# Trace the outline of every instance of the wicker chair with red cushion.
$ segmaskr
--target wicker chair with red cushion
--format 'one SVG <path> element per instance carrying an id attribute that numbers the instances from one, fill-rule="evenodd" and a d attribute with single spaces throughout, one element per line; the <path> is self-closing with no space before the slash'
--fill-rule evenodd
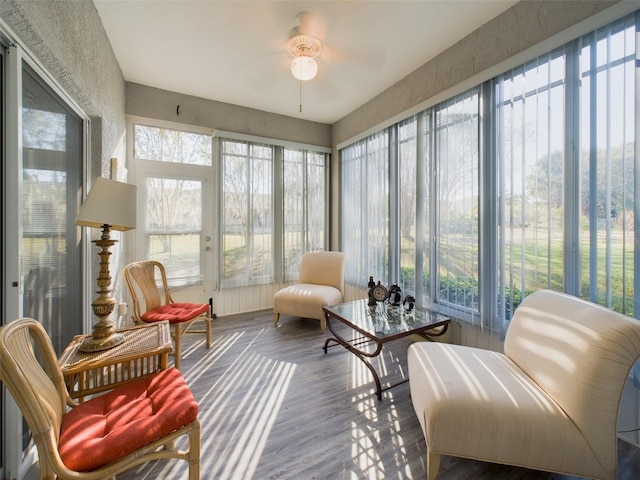
<path id="1" fill-rule="evenodd" d="M 80 404 L 75 403 L 69 396 L 58 361 L 49 338 L 42 325 L 32 318 L 22 318 L 0 328 L 0 378 L 16 401 L 32 433 L 38 449 L 40 474 L 40 479 L 70 479 L 85 480 L 108 479 L 137 465 L 163 458 L 176 458 L 189 462 L 189 480 L 199 479 L 200 457 L 200 425 L 197 417 L 198 405 L 179 370 L 171 368 L 144 379 L 131 382 Z M 189 440 L 189 450 L 174 449 L 174 440 L 186 434 Z"/>
<path id="2" fill-rule="evenodd" d="M 206 303 L 181 303 L 173 301 L 168 284 L 165 269 L 161 262 L 150 260 L 131 263 L 124 267 L 124 276 L 133 304 L 133 319 L 135 323 L 140 324 L 162 321 L 169 321 L 174 342 L 174 360 L 176 368 L 180 369 L 182 336 L 187 333 L 206 333 L 206 348 L 211 347 L 211 324 L 212 318 L 210 305 Z M 192 328 L 196 322 L 205 323 L 205 330 Z"/>

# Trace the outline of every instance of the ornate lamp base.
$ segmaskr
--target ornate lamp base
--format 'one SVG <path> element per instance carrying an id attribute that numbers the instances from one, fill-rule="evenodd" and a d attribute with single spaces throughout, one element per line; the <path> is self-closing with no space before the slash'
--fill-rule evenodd
<path id="1" fill-rule="evenodd" d="M 109 271 L 109 258 L 110 254 L 109 249 L 117 241 L 110 238 L 110 231 L 111 227 L 107 224 L 104 224 L 101 238 L 92 242 L 102 249 L 99 253 L 100 259 L 100 271 L 97 282 L 99 288 L 98 292 L 99 296 L 92 304 L 92 308 L 95 315 L 99 318 L 98 322 L 94 325 L 92 335 L 85 338 L 78 350 L 84 352 L 95 352 L 105 350 L 116 346 L 120 344 L 124 341 L 124 336 L 120 333 L 116 332 L 113 323 L 107 319 L 115 307 L 117 301 L 110 296 L 111 291 L 110 289 L 111 279 Z"/>

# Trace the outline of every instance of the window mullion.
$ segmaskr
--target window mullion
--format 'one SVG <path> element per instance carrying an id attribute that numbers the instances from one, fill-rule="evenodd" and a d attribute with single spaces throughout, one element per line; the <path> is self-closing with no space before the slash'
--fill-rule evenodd
<path id="1" fill-rule="evenodd" d="M 429 201 L 428 188 L 429 190 L 428 178 L 429 166 L 427 162 L 428 157 L 427 152 L 427 113 L 417 115 L 416 142 L 416 201 L 415 254 L 414 295 L 417 307 L 421 307 L 426 303 L 423 297 L 426 292 L 424 283 L 425 251 L 429 251 L 429 232 L 426 227 L 429 223 L 428 214 L 429 210 L 427 202 Z"/>
<path id="2" fill-rule="evenodd" d="M 605 283 L 606 287 L 605 292 L 605 306 L 611 308 L 611 259 L 612 255 L 611 246 L 611 236 L 612 232 L 611 217 L 612 208 L 611 197 L 611 167 L 612 163 L 611 152 L 612 148 L 611 141 L 611 134 L 612 112 L 611 110 L 612 102 L 611 56 L 611 30 L 607 35 L 607 45 L 606 96 L 606 154 L 605 177 L 605 230 L 606 234 L 605 253 Z"/>
<path id="3" fill-rule="evenodd" d="M 635 17 L 635 60 L 634 64 L 635 68 L 635 80 L 634 103 L 635 107 L 634 114 L 634 130 L 635 138 L 634 147 L 635 165 L 633 177 L 633 244 L 635 247 L 633 254 L 633 291 L 634 293 L 633 306 L 634 317 L 640 319 L 640 221 L 640 100 L 640 66 L 640 25 L 640 12 L 636 12 Z"/>
<path id="4" fill-rule="evenodd" d="M 253 252 L 253 200 L 252 181 L 254 166 L 251 143 L 247 143 L 247 152 L 246 156 L 247 170 L 246 180 L 247 202 L 246 242 L 247 260 L 245 270 L 246 279 L 252 278 Z"/>
<path id="5" fill-rule="evenodd" d="M 389 130 L 388 159 L 389 179 L 388 214 L 388 259 L 388 272 L 389 276 L 388 281 L 391 284 L 399 284 L 399 258 L 400 244 L 398 240 L 400 236 L 400 231 L 399 227 L 400 221 L 399 196 L 398 155 L 398 124 L 394 124 Z"/>
<path id="6" fill-rule="evenodd" d="M 589 152 L 589 216 L 590 234 L 589 245 L 590 258 L 589 275 L 590 281 L 589 296 L 589 300 L 597 302 L 598 255 L 597 222 L 597 192 L 598 188 L 597 161 L 597 143 L 598 133 L 597 116 L 598 112 L 597 107 L 597 92 L 598 88 L 597 67 L 597 42 L 596 35 L 592 34 L 590 37 L 591 60 L 589 73 L 590 77 L 590 90 L 589 135 L 590 139 Z"/>
<path id="7" fill-rule="evenodd" d="M 428 241 L 430 245 L 430 280 L 429 297 L 432 302 L 439 297 L 437 294 L 439 287 L 438 269 L 440 268 L 438 261 L 438 227 L 440 219 L 439 216 L 439 202 L 438 197 L 439 189 L 438 185 L 439 181 L 439 157 L 436 150 L 438 145 L 436 132 L 435 128 L 437 112 L 431 109 L 428 119 L 428 127 L 430 134 L 428 145 L 430 163 L 429 178 L 430 186 L 429 190 L 431 194 L 429 209 L 430 213 L 429 218 L 429 237 Z"/>
<path id="8" fill-rule="evenodd" d="M 635 318 L 640 319 L 640 216 L 640 100 L 640 68 L 636 65 L 640 64 L 640 12 L 636 12 L 635 17 L 635 77 L 635 91 L 634 128 L 635 140 L 634 145 L 635 163 L 633 185 L 634 208 L 633 217 L 634 240 L 633 245 L 635 246 L 633 259 L 634 269 L 634 294 L 633 309 Z"/>
<path id="9" fill-rule="evenodd" d="M 272 208 L 273 216 L 273 254 L 274 282 L 280 283 L 285 281 L 284 255 L 284 245 L 285 225 L 284 214 L 285 206 L 284 191 L 285 193 L 284 176 L 284 148 L 277 145 L 274 149 L 274 161 L 272 166 L 273 174 L 273 204 Z"/>
<path id="10" fill-rule="evenodd" d="M 482 280 L 479 284 L 479 304 L 481 324 L 493 330 L 498 328 L 499 333 L 503 333 L 503 324 L 500 320 L 497 325 L 493 325 L 497 317 L 497 268 L 498 262 L 496 245 L 497 241 L 497 226 L 496 222 L 498 207 L 496 194 L 497 190 L 495 152 L 495 114 L 494 87 L 493 82 L 485 82 L 482 87 L 482 101 L 481 116 L 479 124 L 480 156 L 480 169 L 481 175 L 479 196 L 480 216 L 479 232 L 480 236 L 479 255 L 479 276 Z"/>
<path id="11" fill-rule="evenodd" d="M 580 167 L 579 148 L 580 106 L 579 57 L 579 43 L 567 47 L 565 55 L 566 86 L 565 91 L 565 127 L 564 161 L 565 181 L 564 200 L 565 206 L 564 229 L 564 287 L 566 292 L 576 296 L 580 296 L 580 203 Z"/>

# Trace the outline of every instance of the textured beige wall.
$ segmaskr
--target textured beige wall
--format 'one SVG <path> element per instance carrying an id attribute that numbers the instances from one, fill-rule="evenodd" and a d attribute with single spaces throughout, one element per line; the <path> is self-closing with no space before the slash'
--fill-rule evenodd
<path id="1" fill-rule="evenodd" d="M 125 85 L 124 79 L 93 2 L 89 1 L 68 1 L 23 0 L 0 2 L 0 17 L 16 36 L 19 44 L 28 50 L 91 120 L 90 141 L 90 176 L 109 176 L 111 157 L 120 158 L 118 180 L 126 181 L 126 173 L 123 167 L 126 156 Z M 122 240 L 112 249 L 111 268 L 115 298 L 125 298 L 124 283 L 120 281 L 120 273 L 126 260 L 124 252 L 125 244 Z M 92 250 L 90 278 L 96 278 L 99 265 L 97 250 Z M 99 235 L 98 229 L 91 229 L 91 235 Z M 117 319 L 115 312 L 111 318 Z"/>
<path id="2" fill-rule="evenodd" d="M 331 126 L 315 122 L 305 121 L 292 117 L 266 112 L 259 110 L 168 91 L 133 83 L 127 83 L 127 95 L 126 114 L 197 126 L 206 127 L 244 134 L 284 140 L 326 147 L 331 147 Z"/>
<path id="3" fill-rule="evenodd" d="M 0 2 L 0 17 L 19 38 L 21 45 L 27 48 L 92 120 L 91 137 L 91 168 L 93 176 L 107 176 L 109 171 L 109 160 L 112 156 L 124 159 L 126 151 L 125 136 L 125 84 L 123 76 L 93 2 L 87 1 L 75 1 L 13 0 Z"/>

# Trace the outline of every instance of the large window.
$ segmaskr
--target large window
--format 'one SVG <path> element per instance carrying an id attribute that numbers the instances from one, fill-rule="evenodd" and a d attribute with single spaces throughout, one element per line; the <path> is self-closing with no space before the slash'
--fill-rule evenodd
<path id="1" fill-rule="evenodd" d="M 322 250 L 327 247 L 327 161 L 329 149 L 319 147 L 311 148 L 295 143 L 246 136 L 229 132 L 213 132 L 140 119 L 131 124 L 139 209 L 139 227 L 136 231 L 136 256 L 159 260 L 165 265 L 170 286 L 204 290 L 253 286 L 293 281 L 297 279 L 300 260 L 304 252 Z"/>
<path id="2" fill-rule="evenodd" d="M 564 134 L 565 80 L 565 56 L 563 51 L 541 58 L 498 78 L 496 82 L 496 96 L 498 199 L 498 253 L 499 257 L 498 278 L 498 307 L 500 316 L 508 320 L 524 296 L 537 289 L 549 288 L 557 290 L 564 290 L 564 221 L 565 217 L 564 188 L 565 138 Z"/>
<path id="3" fill-rule="evenodd" d="M 637 179 L 640 160 L 635 157 L 636 125 L 635 109 L 639 100 L 634 92 L 638 91 L 636 56 L 636 19 L 632 16 L 582 39 L 580 79 L 582 86 L 580 99 L 581 111 L 580 154 L 580 214 L 579 221 L 581 261 L 580 279 L 582 296 L 630 315 L 634 312 L 634 256 L 639 256 L 637 242 L 634 249 L 634 219 L 638 211 L 638 192 L 634 185 L 634 175 Z"/>
<path id="4" fill-rule="evenodd" d="M 192 132 L 163 127 L 158 127 L 140 124 L 134 124 L 134 157 L 139 160 L 148 160 L 171 163 L 208 166 L 212 166 L 212 153 L 211 136 Z"/>
<path id="5" fill-rule="evenodd" d="M 349 260 L 346 265 L 345 278 L 356 285 L 366 285 L 370 276 L 385 283 L 389 277 L 389 226 L 390 222 L 389 199 L 389 134 L 386 130 L 355 144 L 342 152 L 343 198 L 343 221 L 342 225 L 343 235 L 343 242 L 347 247 Z"/>
<path id="6" fill-rule="evenodd" d="M 578 295 L 630 315 L 639 316 L 640 294 L 636 271 L 640 262 L 634 223 L 640 207 L 640 195 L 634 184 L 639 177 L 640 161 L 636 156 L 638 69 L 636 62 L 637 15 L 632 15 L 439 104 L 342 149 L 342 247 L 351 260 L 346 282 L 363 287 L 369 275 L 415 294 L 419 302 L 475 322 L 501 333 L 524 296 L 535 290 L 547 288 Z"/>
<path id="7" fill-rule="evenodd" d="M 232 140 L 221 140 L 222 156 L 222 287 L 233 287 L 269 283 L 274 281 L 273 258 L 274 247 L 273 242 L 274 225 L 273 218 L 273 178 L 274 150 L 271 146 Z"/>
<path id="8" fill-rule="evenodd" d="M 230 138 L 220 138 L 221 176 L 220 196 L 221 200 L 220 234 L 221 250 L 221 265 L 220 284 L 222 288 L 227 288 L 293 281 L 297 279 L 300 260 L 303 253 L 327 248 L 326 225 L 327 212 L 326 203 L 327 162 L 326 153 L 309 149 L 284 146 Z"/>
<path id="9" fill-rule="evenodd" d="M 419 203 L 416 194 L 423 191 L 426 185 L 418 180 L 418 173 L 417 150 L 418 146 L 417 123 L 416 117 L 412 117 L 399 125 L 398 132 L 398 174 L 399 196 L 398 215 L 400 239 L 400 259 L 399 280 L 398 284 L 403 291 L 414 289 L 414 284 L 418 289 L 416 275 L 420 275 L 422 271 L 417 268 L 417 247 L 423 237 L 424 225 L 418 225 L 416 209 L 425 204 L 425 199 L 421 198 Z M 418 182 L 422 188 L 418 188 Z"/>
<path id="10" fill-rule="evenodd" d="M 283 220 L 284 226 L 283 248 L 284 252 L 284 281 L 296 280 L 298 275 L 300 259 L 304 252 L 321 250 L 325 248 L 325 230 L 326 219 L 325 196 L 325 154 L 299 149 L 284 149 L 283 187 L 284 191 L 283 208 L 284 216 Z"/>
<path id="11" fill-rule="evenodd" d="M 478 310 L 478 282 L 479 266 L 478 262 L 479 242 L 479 138 L 479 94 L 475 90 L 454 99 L 435 109 L 434 146 L 437 206 L 435 211 L 437 215 L 436 256 L 434 270 L 439 273 L 432 280 L 438 283 L 432 298 L 436 302 L 461 310 L 474 316 Z"/>

